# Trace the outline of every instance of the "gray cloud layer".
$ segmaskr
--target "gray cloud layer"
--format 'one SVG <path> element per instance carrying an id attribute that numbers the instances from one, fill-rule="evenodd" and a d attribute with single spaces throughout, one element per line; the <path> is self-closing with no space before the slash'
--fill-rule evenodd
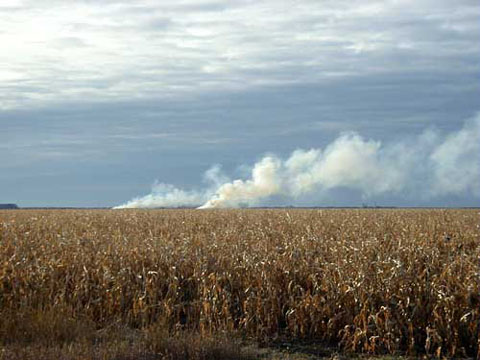
<path id="1" fill-rule="evenodd" d="M 2 93 L 0 108 L 7 109 L 72 101 L 115 101 L 133 98 L 169 98 L 216 90 L 240 91 L 254 87 L 312 83 L 369 74 L 442 71 L 446 62 L 454 66 L 449 69 L 460 73 L 478 71 L 478 62 L 471 57 L 479 53 L 480 7 L 477 1 L 442 1 L 420 0 L 360 1 L 353 4 L 349 1 L 204 1 L 198 0 L 170 3 L 153 1 L 110 1 L 99 4 L 94 2 L 16 1 L 11 6 L 3 7 L 0 28 L 0 40 L 7 51 L 0 53 Z"/>

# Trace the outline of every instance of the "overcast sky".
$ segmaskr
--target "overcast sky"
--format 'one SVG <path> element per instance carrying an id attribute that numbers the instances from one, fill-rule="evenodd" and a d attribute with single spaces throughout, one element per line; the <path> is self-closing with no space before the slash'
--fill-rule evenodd
<path id="1" fill-rule="evenodd" d="M 24 206 L 112 206 L 149 193 L 155 181 L 189 189 L 202 187 L 202 174 L 217 163 L 230 178 L 248 178 L 248 169 L 268 152 L 286 160 L 295 149 L 323 149 L 342 133 L 349 132 L 386 144 L 401 142 L 431 130 L 441 137 L 461 130 L 468 119 L 478 118 L 480 109 L 480 4 L 478 0 L 394 0 L 384 1 L 276 0 L 254 1 L 247 0 L 111 1 L 2 0 L 0 4 L 0 179 L 0 203 L 11 202 Z M 465 187 L 466 191 L 422 198 L 405 193 L 385 194 L 366 197 L 354 189 L 335 189 L 304 201 L 300 205 L 359 205 L 363 202 L 382 205 L 478 206 L 479 198 Z M 480 160 L 479 156 L 468 159 L 474 167 Z"/>

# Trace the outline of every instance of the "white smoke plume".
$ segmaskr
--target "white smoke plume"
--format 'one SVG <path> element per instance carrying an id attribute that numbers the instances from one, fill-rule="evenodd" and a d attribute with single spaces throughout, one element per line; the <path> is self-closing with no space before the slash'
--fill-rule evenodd
<path id="1" fill-rule="evenodd" d="M 343 134 L 324 149 L 296 150 L 285 160 L 273 155 L 265 156 L 253 166 L 250 179 L 230 181 L 221 171 L 219 166 L 215 166 L 206 172 L 204 179 L 208 186 L 202 191 L 186 191 L 167 184 L 155 184 L 152 194 L 132 200 L 116 208 L 141 208 L 195 206 L 202 204 L 199 208 L 222 208 L 258 205 L 264 200 L 277 195 L 291 199 L 292 204 L 301 196 L 323 193 L 335 188 L 343 187 L 359 191 L 365 199 L 386 193 L 397 194 L 417 194 L 424 199 L 455 194 L 470 194 L 480 198 L 480 113 L 474 118 L 467 121 L 462 129 L 442 137 L 437 131 L 429 130 L 412 140 L 383 145 L 380 141 L 367 140 L 355 133 Z"/>
<path id="2" fill-rule="evenodd" d="M 188 191 L 175 187 L 174 185 L 162 183 L 155 183 L 152 188 L 152 193 L 142 197 L 135 198 L 128 202 L 113 208 L 117 209 L 126 208 L 152 208 L 175 207 L 183 206 L 188 207 L 196 207 L 200 204 L 204 203 L 215 194 L 217 188 L 219 188 L 222 184 L 226 183 L 230 180 L 221 173 L 221 169 L 219 165 L 215 165 L 204 173 L 204 181 L 207 185 L 206 189 L 199 191 L 192 190 Z"/>
<path id="3" fill-rule="evenodd" d="M 279 159 L 268 156 L 258 162 L 254 167 L 252 171 L 252 178 L 248 180 L 236 180 L 222 184 L 217 190 L 214 196 L 208 200 L 205 204 L 199 207 L 200 209 L 207 208 L 214 208 L 235 207 L 243 203 L 250 204 L 254 204 L 261 199 L 278 193 L 282 191 L 281 176 L 282 163 Z"/>
<path id="4" fill-rule="evenodd" d="M 432 160 L 435 179 L 432 190 L 435 194 L 453 194 L 465 192 L 470 192 L 475 196 L 480 197 L 480 113 L 476 118 L 467 122 L 463 128 L 458 132 L 448 135 L 444 142 L 434 149 L 430 156 L 431 162 Z"/>

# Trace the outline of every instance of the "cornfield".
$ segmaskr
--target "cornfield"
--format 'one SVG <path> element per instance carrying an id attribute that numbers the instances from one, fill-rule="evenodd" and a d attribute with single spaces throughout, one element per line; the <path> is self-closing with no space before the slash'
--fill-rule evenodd
<path id="1" fill-rule="evenodd" d="M 388 209 L 314 210 L 289 209 L 285 210 L 218 210 L 206 211 L 184 210 L 28 210 L 0 211 L 0 344 L 12 341 L 12 336 L 24 336 L 26 314 L 58 314 L 72 321 L 82 320 L 98 330 L 107 329 L 113 324 L 122 324 L 134 329 L 144 329 L 159 323 L 172 331 L 187 329 L 205 334 L 232 330 L 264 344 L 282 338 L 317 341 L 337 346 L 345 351 L 379 354 L 425 354 L 435 356 L 480 357 L 480 234 L 478 210 L 393 210 Z M 57 317 L 49 315 L 53 323 Z"/>

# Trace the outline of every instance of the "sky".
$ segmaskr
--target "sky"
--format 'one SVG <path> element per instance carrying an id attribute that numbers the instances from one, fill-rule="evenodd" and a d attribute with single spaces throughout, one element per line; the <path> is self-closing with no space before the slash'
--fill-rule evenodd
<path id="1" fill-rule="evenodd" d="M 476 0 L 389 0 L 385 1 L 301 0 L 246 0 L 114 1 L 1 0 L 0 13 L 0 203 L 16 203 L 20 206 L 50 206 L 111 207 L 149 196 L 151 206 L 172 206 L 221 203 L 225 207 L 242 205 L 357 206 L 364 204 L 391 206 L 479 206 L 480 150 L 480 3 Z M 266 187 L 261 174 L 269 167 L 275 189 Z M 236 198 L 223 201 L 226 189 Z M 301 161 L 301 168 L 291 163 Z"/>

